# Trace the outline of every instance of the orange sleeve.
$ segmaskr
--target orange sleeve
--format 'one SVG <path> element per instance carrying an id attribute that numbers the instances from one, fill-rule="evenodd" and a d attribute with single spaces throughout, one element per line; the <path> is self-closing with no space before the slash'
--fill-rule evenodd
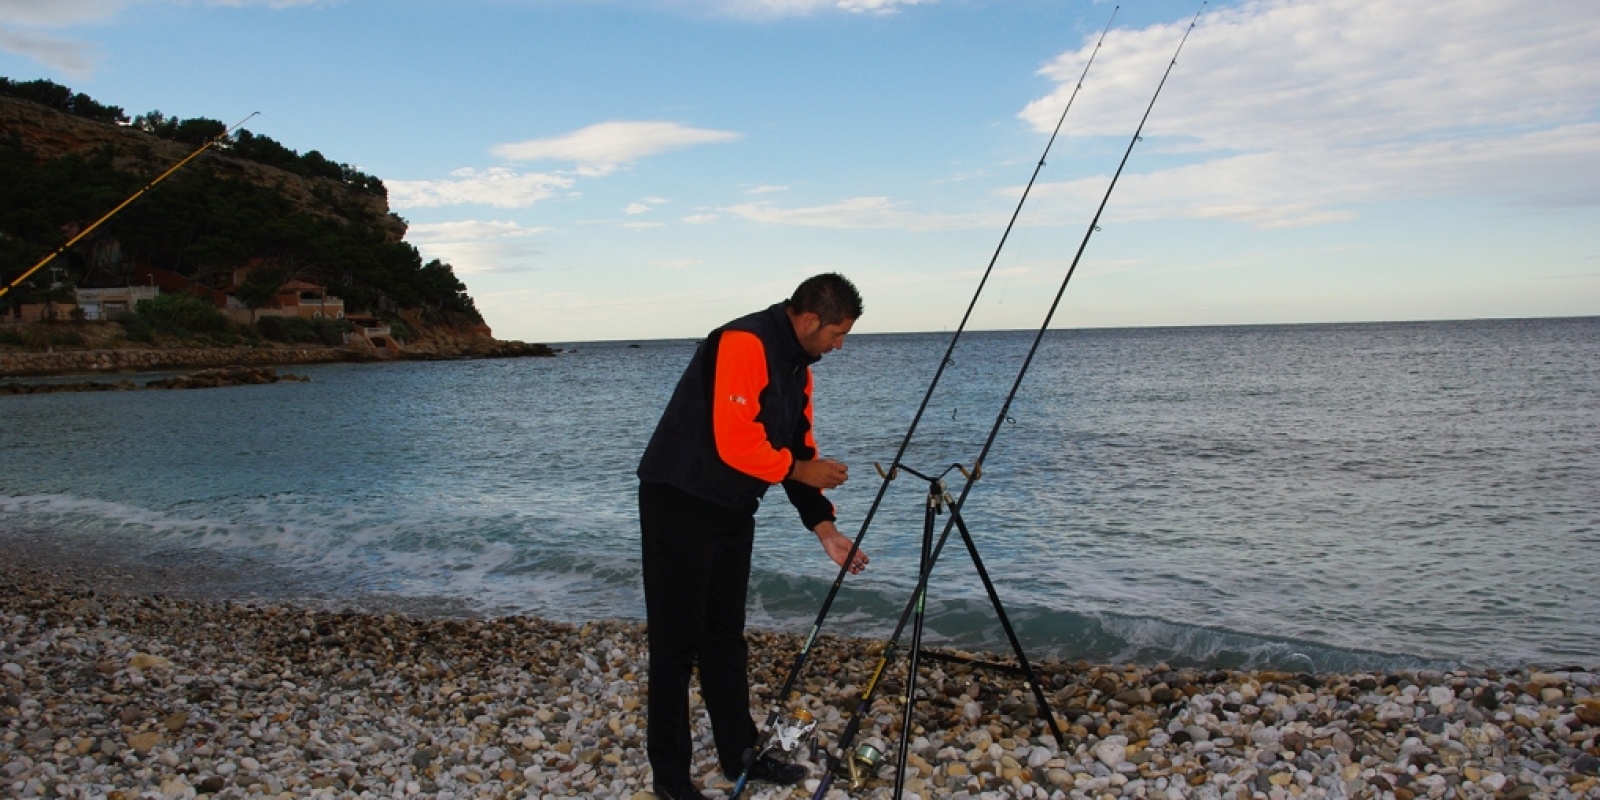
<path id="1" fill-rule="evenodd" d="M 764 428 L 757 420 L 761 392 L 767 386 L 768 372 L 763 345 L 757 336 L 749 332 L 729 330 L 722 334 L 718 345 L 712 401 L 713 434 L 718 454 L 723 461 L 736 470 L 773 484 L 781 483 L 789 473 L 794 458 L 789 451 L 774 449 L 769 442 Z"/>
<path id="2" fill-rule="evenodd" d="M 814 434 L 813 393 L 813 375 L 808 366 L 806 373 L 805 401 L 804 415 L 805 429 L 803 442 L 808 458 L 816 458 L 820 457 Z"/>

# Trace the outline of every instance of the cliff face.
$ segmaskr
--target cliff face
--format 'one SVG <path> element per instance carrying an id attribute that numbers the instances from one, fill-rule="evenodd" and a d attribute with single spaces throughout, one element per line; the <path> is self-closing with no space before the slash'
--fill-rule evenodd
<path id="1" fill-rule="evenodd" d="M 115 168 L 153 178 L 194 151 L 195 146 L 160 138 L 136 128 L 98 122 L 26 101 L 0 95 L 0 136 L 16 136 L 37 161 L 43 162 L 74 154 L 88 156 L 111 147 Z M 339 207 L 358 208 L 380 222 L 391 241 L 400 241 L 406 233 L 406 222 L 389 211 L 386 199 L 374 193 L 358 191 L 337 180 L 304 176 L 256 162 L 232 157 L 222 146 L 214 146 L 198 159 L 220 178 L 243 181 L 276 190 L 302 212 L 316 216 L 343 219 Z"/>

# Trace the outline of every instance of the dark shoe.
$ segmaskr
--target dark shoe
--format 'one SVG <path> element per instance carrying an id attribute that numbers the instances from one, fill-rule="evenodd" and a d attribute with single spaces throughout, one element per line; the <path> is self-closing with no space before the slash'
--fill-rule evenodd
<path id="1" fill-rule="evenodd" d="M 798 784 L 808 776 L 809 772 L 805 767 L 795 763 L 781 761 L 770 755 L 764 754 L 756 759 L 748 771 L 748 780 L 752 782 L 762 782 L 782 786 L 788 786 Z M 738 776 L 734 775 L 730 779 L 737 780 Z"/>
<path id="2" fill-rule="evenodd" d="M 659 800 L 709 800 L 690 784 L 685 784 L 680 787 L 673 789 L 668 789 L 658 785 L 653 786 L 653 792 Z"/>

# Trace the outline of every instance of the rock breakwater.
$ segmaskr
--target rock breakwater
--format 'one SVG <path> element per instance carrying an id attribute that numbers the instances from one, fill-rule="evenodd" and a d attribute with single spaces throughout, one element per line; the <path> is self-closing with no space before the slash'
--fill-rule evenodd
<path id="1" fill-rule="evenodd" d="M 371 347 L 276 347 L 186 348 L 119 348 L 46 352 L 0 351 L 0 376 L 54 375 L 58 374 L 207 368 L 230 366 L 249 366 L 381 361 L 386 360 L 450 360 L 474 358 L 552 357 L 558 352 L 546 345 L 509 340 L 495 340 L 485 337 L 463 338 L 436 341 L 432 340 L 382 353 Z"/>
<path id="2" fill-rule="evenodd" d="M 323 363 L 372 360 L 370 356 L 340 348 L 312 347 L 105 349 L 50 352 L 0 352 L 0 375 L 33 375 L 178 369 L 199 369 L 217 367 Z"/>
<path id="3" fill-rule="evenodd" d="M 225 367 L 203 370 L 190 374 L 149 381 L 142 385 L 127 379 L 111 382 L 33 383 L 0 384 L 0 395 L 37 394 L 88 391 L 130 391 L 144 389 L 191 389 L 270 384 L 282 381 L 293 382 L 306 382 L 309 378 L 286 373 L 279 375 L 273 368 L 253 367 Z"/>
<path id="4" fill-rule="evenodd" d="M 127 592 L 112 589 L 140 582 L 119 568 L 27 565 L 14 560 L 0 567 L 0 793 L 13 797 L 485 797 L 647 798 L 651 779 L 644 752 L 643 627 L 622 621 L 572 625 L 531 618 L 440 619 L 162 596 L 173 583 Z M 952 663 L 927 666 L 908 768 L 908 796 L 1015 798 L 1599 798 L 1600 680 L 1582 670 L 1319 675 L 1046 662 L 1038 665 L 1067 741 L 1055 743 L 1021 683 Z M 876 643 L 825 637 L 817 645 L 799 702 L 815 712 L 824 741 L 833 742 L 879 653 Z M 756 694 L 764 698 L 780 683 L 799 642 L 794 635 L 753 632 L 751 646 Z M 892 754 L 898 735 L 901 684 L 886 678 L 863 726 L 864 738 Z M 712 797 L 731 788 L 717 773 L 704 720 L 696 727 L 699 777 Z M 892 764 L 852 797 L 889 797 Z M 757 798 L 809 797 L 812 789 L 761 787 Z"/>

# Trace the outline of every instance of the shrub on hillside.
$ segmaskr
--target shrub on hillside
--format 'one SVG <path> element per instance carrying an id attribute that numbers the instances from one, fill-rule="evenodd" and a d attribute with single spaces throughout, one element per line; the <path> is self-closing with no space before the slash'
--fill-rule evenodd
<path id="1" fill-rule="evenodd" d="M 291 316 L 268 316 L 257 320 L 256 329 L 262 338 L 287 343 L 304 343 L 336 346 L 344 343 L 343 334 L 353 331 L 353 326 L 348 320 L 323 318 L 313 319 Z"/>
<path id="2" fill-rule="evenodd" d="M 153 299 L 141 301 L 136 305 L 136 315 L 157 332 L 188 337 L 197 334 L 213 334 L 227 332 L 231 326 L 231 322 L 227 316 L 213 305 L 193 295 L 180 293 L 159 295 Z"/>
<path id="3" fill-rule="evenodd" d="M 149 343 L 154 343 L 155 330 L 144 318 L 136 314 L 124 314 L 116 320 L 123 328 L 127 339 L 134 342 Z"/>

